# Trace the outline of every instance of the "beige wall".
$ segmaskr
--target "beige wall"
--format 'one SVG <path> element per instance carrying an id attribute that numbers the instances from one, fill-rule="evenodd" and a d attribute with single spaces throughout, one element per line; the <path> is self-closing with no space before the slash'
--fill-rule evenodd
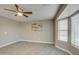
<path id="1" fill-rule="evenodd" d="M 16 41 L 19 39 L 19 31 L 20 33 L 19 28 L 19 23 L 8 19 L 6 18 L 0 17 L 0 46 L 2 46 L 8 43 Z"/>
<path id="2" fill-rule="evenodd" d="M 22 27 L 21 25 L 22 29 L 21 27 L 22 31 L 21 37 L 22 35 L 21 40 L 28 41 L 32 42 L 30 41 L 34 42 L 47 43 L 51 43 L 52 45 L 53 41 L 53 25 L 52 21 L 35 21 L 35 22 L 21 23 Z M 38 23 L 42 24 L 42 30 L 40 31 L 32 31 L 32 27 L 31 29 L 32 23 Z"/>
<path id="3" fill-rule="evenodd" d="M 6 18 L 0 16 L 0 47 L 4 46 L 12 42 L 21 41 L 26 41 L 35 42 L 46 43 L 53 44 L 53 26 L 52 21 L 39 21 L 29 22 L 23 23 L 25 22 L 20 22 L 14 21 L 10 19 Z M 38 31 L 36 32 L 32 31 L 31 24 L 33 23 L 41 23 L 42 25 L 42 31 Z"/>

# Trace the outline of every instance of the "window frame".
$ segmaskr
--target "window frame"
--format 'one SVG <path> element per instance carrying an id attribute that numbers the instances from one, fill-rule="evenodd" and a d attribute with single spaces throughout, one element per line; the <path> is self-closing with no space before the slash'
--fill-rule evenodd
<path id="1" fill-rule="evenodd" d="M 68 18 L 61 19 L 56 21 L 56 24 L 57 24 L 57 40 L 59 40 L 59 41 L 68 42 Z M 59 21 L 64 21 L 64 20 L 67 20 L 67 30 L 66 29 L 62 29 L 62 30 L 60 29 L 60 30 L 58 29 L 58 23 Z M 67 41 L 66 40 L 60 40 L 59 35 L 60 33 L 59 33 L 60 31 L 67 31 Z M 59 31 L 59 32 L 58 31 Z"/>
<path id="2" fill-rule="evenodd" d="M 75 41 L 74 42 L 73 44 L 72 40 L 73 42 L 72 37 L 72 31 L 71 34 L 71 45 L 76 48 L 79 49 L 79 46 L 76 45 Z M 79 14 L 79 13 L 76 13 L 76 14 L 71 17 L 71 23 L 72 21 L 72 17 L 76 16 L 78 14 Z M 72 22 L 71 24 L 71 32 L 72 30 Z M 74 35 L 74 40 L 75 40 L 75 36 Z"/>

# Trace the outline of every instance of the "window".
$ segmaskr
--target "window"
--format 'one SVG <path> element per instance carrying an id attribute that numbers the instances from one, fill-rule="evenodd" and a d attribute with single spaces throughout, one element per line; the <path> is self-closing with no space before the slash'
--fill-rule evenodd
<path id="1" fill-rule="evenodd" d="M 76 16 L 71 17 L 71 43 L 78 47 L 79 47 L 79 14 L 74 15 Z"/>
<path id="2" fill-rule="evenodd" d="M 65 41 L 69 40 L 68 39 L 68 20 L 66 19 L 64 20 L 62 20 L 58 21 L 58 40 Z"/>

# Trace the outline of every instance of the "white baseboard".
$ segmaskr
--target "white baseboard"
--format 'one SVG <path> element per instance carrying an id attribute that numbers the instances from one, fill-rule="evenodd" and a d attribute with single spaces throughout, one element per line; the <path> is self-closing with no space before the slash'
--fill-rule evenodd
<path id="1" fill-rule="evenodd" d="M 44 43 L 51 44 L 55 44 L 52 42 L 47 42 L 41 41 L 37 41 L 25 40 L 21 40 L 24 41 L 29 42 L 40 43 Z"/>
<path id="2" fill-rule="evenodd" d="M 17 40 L 15 41 L 9 42 L 2 45 L 0 45 L 0 48 L 10 45 L 17 42 L 23 41 L 30 42 L 41 43 L 53 44 L 55 43 L 51 42 L 46 42 L 40 41 L 36 41 L 24 40 Z"/>
<path id="3" fill-rule="evenodd" d="M 18 40 L 10 42 L 9 42 L 2 45 L 0 45 L 0 48 L 10 45 L 14 43 L 19 42 Z"/>
<path id="4" fill-rule="evenodd" d="M 70 51 L 65 49 L 58 46 L 55 46 L 55 47 L 64 51 L 70 54 L 71 55 L 73 55 Z"/>
<path id="5" fill-rule="evenodd" d="M 40 43 L 52 44 L 55 44 L 53 42 L 49 42 L 37 41 L 25 40 L 21 40 L 24 41 L 29 42 Z M 17 42 L 21 42 L 17 40 L 15 41 L 14 41 L 7 43 L 3 45 L 0 45 L 0 48 L 10 45 Z M 58 46 L 55 46 L 55 47 L 64 51 L 70 54 L 71 55 L 73 55 L 70 51 L 65 49 Z"/>

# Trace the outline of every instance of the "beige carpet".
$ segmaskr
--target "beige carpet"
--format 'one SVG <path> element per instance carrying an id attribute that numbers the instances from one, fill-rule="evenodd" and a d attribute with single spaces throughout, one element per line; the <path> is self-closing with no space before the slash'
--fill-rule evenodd
<path id="1" fill-rule="evenodd" d="M 69 54 L 65 52 L 56 48 L 51 44 L 43 44 L 37 43 L 23 42 L 18 42 L 13 44 L 12 44 L 2 48 L 0 48 L 0 55 L 67 55 Z"/>

